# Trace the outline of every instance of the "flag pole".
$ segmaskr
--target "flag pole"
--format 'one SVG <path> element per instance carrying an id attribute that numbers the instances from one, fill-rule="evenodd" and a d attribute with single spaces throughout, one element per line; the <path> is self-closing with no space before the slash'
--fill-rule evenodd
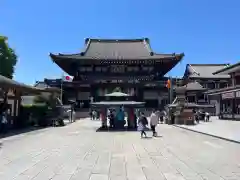
<path id="1" fill-rule="evenodd" d="M 62 73 L 61 82 L 60 87 L 61 85 L 60 90 L 61 88 L 60 93 L 61 93 L 60 96 L 61 103 L 63 104 L 62 100 L 63 98 L 63 83 L 64 73 Z"/>
<path id="2" fill-rule="evenodd" d="M 172 104 L 173 100 L 173 89 L 172 85 L 173 87 L 172 78 L 173 77 L 169 76 L 170 84 L 169 92 L 169 96 L 170 104 Z"/>

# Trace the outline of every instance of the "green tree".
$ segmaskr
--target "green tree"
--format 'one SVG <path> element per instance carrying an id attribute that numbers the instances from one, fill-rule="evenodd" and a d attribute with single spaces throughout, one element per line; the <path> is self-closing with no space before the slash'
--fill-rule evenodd
<path id="1" fill-rule="evenodd" d="M 11 79 L 13 78 L 14 70 L 15 66 L 17 62 L 17 56 L 12 48 L 10 48 L 7 42 L 7 38 L 3 36 L 0 36 L 0 75 L 2 75 L 6 77 Z M 0 91 L 2 91 L 3 95 L 2 95 L 4 100 L 2 101 L 4 102 L 0 103 L 0 114 L 2 114 L 2 112 L 6 110 L 7 106 L 7 97 L 8 89 L 4 89 L 0 88 Z"/>
<path id="2" fill-rule="evenodd" d="M 16 63 L 17 63 L 17 56 L 12 48 L 10 48 L 7 42 L 7 38 L 3 36 L 0 36 L 0 75 L 2 75 L 4 76 L 12 79 L 13 77 L 14 72 Z"/>

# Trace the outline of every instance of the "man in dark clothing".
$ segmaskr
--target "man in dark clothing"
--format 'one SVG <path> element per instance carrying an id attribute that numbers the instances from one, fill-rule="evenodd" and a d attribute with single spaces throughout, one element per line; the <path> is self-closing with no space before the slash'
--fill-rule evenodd
<path id="1" fill-rule="evenodd" d="M 115 127 L 114 126 L 114 115 L 112 111 L 110 111 L 109 118 L 109 123 L 111 128 Z"/>

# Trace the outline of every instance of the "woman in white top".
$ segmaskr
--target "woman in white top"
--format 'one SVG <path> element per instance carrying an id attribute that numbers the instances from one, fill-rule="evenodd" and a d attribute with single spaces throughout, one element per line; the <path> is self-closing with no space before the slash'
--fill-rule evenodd
<path id="1" fill-rule="evenodd" d="M 153 133 L 153 136 L 156 136 L 156 130 L 155 129 L 158 123 L 158 117 L 155 112 L 156 111 L 153 111 L 150 117 L 150 121 L 151 129 Z"/>

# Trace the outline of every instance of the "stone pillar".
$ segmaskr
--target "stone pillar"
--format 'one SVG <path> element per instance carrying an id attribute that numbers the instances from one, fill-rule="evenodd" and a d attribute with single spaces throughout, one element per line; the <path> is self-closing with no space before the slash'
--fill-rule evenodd
<path id="1" fill-rule="evenodd" d="M 216 115 L 219 116 L 220 112 L 220 99 L 220 95 L 216 95 L 219 96 L 219 97 L 216 98 L 218 98 L 215 105 L 216 111 Z"/>
<path id="2" fill-rule="evenodd" d="M 231 76 L 232 86 L 235 86 L 236 84 L 235 77 L 235 73 L 232 73 Z"/>

